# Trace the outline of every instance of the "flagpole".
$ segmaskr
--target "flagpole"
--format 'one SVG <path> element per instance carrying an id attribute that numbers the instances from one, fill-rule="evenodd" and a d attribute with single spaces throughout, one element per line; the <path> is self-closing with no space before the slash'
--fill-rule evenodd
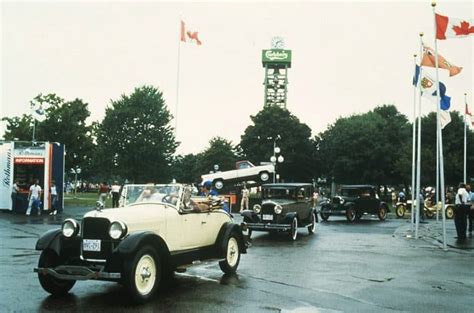
<path id="1" fill-rule="evenodd" d="M 175 114 L 175 130 L 174 128 L 175 139 L 177 140 L 178 117 L 178 113 L 179 95 L 179 88 L 180 78 L 179 80 L 180 74 L 180 53 L 181 41 L 181 37 L 178 44 L 177 69 L 177 74 L 176 91 L 176 95 Z M 181 24 L 180 25 L 180 33 L 181 31 Z M 180 23 L 181 23 L 181 19 L 180 18 Z"/>
<path id="2" fill-rule="evenodd" d="M 443 249 L 447 252 L 446 235 L 446 228 L 445 205 L 445 194 L 444 167 L 443 146 L 442 133 L 440 123 L 440 98 L 439 75 L 438 53 L 437 44 L 437 40 L 436 35 L 437 31 L 436 12 L 435 13 L 436 2 L 432 1 L 432 6 L 434 22 L 434 29 L 435 37 L 434 41 L 435 47 L 435 57 L 436 79 L 436 87 L 437 91 L 436 94 L 437 102 L 436 100 L 437 114 L 437 130 L 439 141 L 439 151 L 440 173 L 440 184 L 441 192 L 442 208 L 443 230 Z"/>
<path id="3" fill-rule="evenodd" d="M 438 224 L 439 220 L 439 199 L 440 185 L 440 181 L 439 177 L 440 177 L 439 171 L 440 167 L 439 162 L 439 153 L 440 149 L 439 140 L 439 128 L 440 126 L 438 122 L 436 124 L 436 221 Z"/>
<path id="4" fill-rule="evenodd" d="M 422 99 L 421 82 L 420 80 L 419 89 L 418 117 L 417 144 L 417 155 L 416 190 L 416 209 L 415 232 L 415 239 L 418 239 L 419 222 L 420 212 L 420 200 L 421 178 L 421 107 Z M 420 56 L 422 55 L 423 49 L 423 40 L 422 42 L 423 33 L 420 33 Z M 422 68 L 420 65 L 420 77 L 422 77 Z M 412 203 L 412 212 L 414 207 L 415 203 Z"/>
<path id="5" fill-rule="evenodd" d="M 467 93 L 464 93 L 465 106 L 464 115 L 464 161 L 463 182 L 466 183 L 467 183 L 467 172 L 466 168 L 467 154 L 467 119 L 466 121 L 467 115 Z"/>
<path id="6" fill-rule="evenodd" d="M 414 217 L 414 212 L 413 208 L 414 208 L 415 185 L 415 178 L 416 148 L 416 121 L 417 123 L 416 114 L 416 102 L 417 90 L 417 86 L 415 83 L 414 88 L 413 111 L 413 116 L 412 139 L 412 170 L 411 193 L 411 200 L 412 208 L 410 213 L 411 223 L 411 230 L 413 234 L 414 227 L 413 225 Z M 415 76 L 417 75 L 416 70 L 416 59 L 417 55 L 415 54 L 414 53 Z M 419 77 L 416 79 L 420 79 Z"/>

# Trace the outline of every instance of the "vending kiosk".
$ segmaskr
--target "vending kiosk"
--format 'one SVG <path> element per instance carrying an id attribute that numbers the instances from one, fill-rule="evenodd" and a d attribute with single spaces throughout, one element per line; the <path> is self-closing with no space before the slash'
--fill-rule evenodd
<path id="1" fill-rule="evenodd" d="M 41 210 L 51 210 L 51 204 L 50 186 L 53 180 L 56 187 L 58 198 L 57 208 L 60 209 L 64 206 L 63 197 L 65 148 L 63 144 L 57 143 L 43 142 L 0 141 L 0 173 L 1 177 L 0 188 L 0 209 L 13 211 L 17 213 L 24 213 L 28 207 L 28 203 L 27 199 L 30 187 L 37 178 L 43 191 L 41 201 Z M 13 207 L 12 188 L 15 181 L 18 181 L 20 190 L 15 196 L 15 207 Z"/>

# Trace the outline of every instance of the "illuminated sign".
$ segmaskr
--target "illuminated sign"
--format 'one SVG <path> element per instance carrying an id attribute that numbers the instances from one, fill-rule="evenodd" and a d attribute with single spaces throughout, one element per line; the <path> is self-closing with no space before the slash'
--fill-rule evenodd
<path id="1" fill-rule="evenodd" d="M 14 164 L 22 164 L 39 165 L 43 165 L 44 163 L 44 158 L 39 158 L 35 157 L 31 158 L 24 157 L 26 158 L 20 158 L 16 157 L 15 159 L 14 157 Z"/>

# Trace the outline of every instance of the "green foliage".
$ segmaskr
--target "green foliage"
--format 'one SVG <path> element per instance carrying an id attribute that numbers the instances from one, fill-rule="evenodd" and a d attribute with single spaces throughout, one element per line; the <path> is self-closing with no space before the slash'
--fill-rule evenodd
<path id="1" fill-rule="evenodd" d="M 253 124 L 247 127 L 244 133 L 241 137 L 240 148 L 243 154 L 255 164 L 260 164 L 260 162 L 269 162 L 273 152 L 274 139 L 279 135 L 281 139 L 276 140 L 276 145 L 281 148 L 281 153 L 284 157 L 284 162 L 277 165 L 277 171 L 283 180 L 287 181 L 298 181 L 307 182 L 318 175 L 318 168 L 314 161 L 316 152 L 316 142 L 311 139 L 311 129 L 305 124 L 301 123 L 297 117 L 291 114 L 288 110 L 273 106 L 266 107 L 256 115 L 251 117 Z"/>
<path id="2" fill-rule="evenodd" d="M 4 135 L 4 139 L 8 141 L 10 140 L 21 141 L 31 141 L 32 139 L 33 123 L 33 119 L 31 115 L 24 114 L 20 117 L 14 117 L 10 118 L 6 117 L 2 118 L 2 121 L 7 121 L 6 130 Z"/>
<path id="3" fill-rule="evenodd" d="M 384 105 L 367 113 L 339 119 L 324 132 L 320 134 L 319 151 L 326 175 L 333 177 L 340 183 L 362 183 L 385 184 L 399 183 L 404 179 L 403 172 L 398 170 L 397 163 L 404 151 L 399 148 L 410 143 L 410 135 L 406 117 L 399 113 L 394 105 Z"/>
<path id="4" fill-rule="evenodd" d="M 197 170 L 198 158 L 195 154 L 188 154 L 184 156 L 179 155 L 173 159 L 172 176 L 177 182 L 186 183 L 200 182 L 200 174 Z"/>
<path id="5" fill-rule="evenodd" d="M 166 106 L 162 93 L 152 86 L 144 86 L 136 89 L 130 96 L 122 95 L 120 99 L 111 102 L 111 107 L 107 107 L 104 119 L 97 130 L 98 155 L 95 164 L 98 169 L 106 175 L 119 175 L 136 183 L 145 182 L 169 182 L 172 177 L 170 167 L 173 155 L 177 146 L 172 128 L 169 124 L 171 116 Z"/>
<path id="6" fill-rule="evenodd" d="M 209 173 L 209 171 L 214 170 L 214 165 L 218 165 L 220 171 L 225 171 L 235 169 L 235 163 L 237 160 L 235 150 L 231 142 L 223 138 L 219 137 L 215 137 L 210 140 L 209 145 L 210 146 L 197 156 L 197 164 L 196 168 L 198 176 Z"/>

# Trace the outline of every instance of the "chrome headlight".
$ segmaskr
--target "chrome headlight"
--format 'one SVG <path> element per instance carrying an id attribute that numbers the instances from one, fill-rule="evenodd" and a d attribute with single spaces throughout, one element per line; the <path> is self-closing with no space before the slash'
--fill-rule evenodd
<path id="1" fill-rule="evenodd" d="M 121 238 L 125 236 L 127 232 L 127 228 L 125 224 L 124 223 L 119 221 L 114 221 L 110 226 L 109 231 L 109 235 L 112 239 L 116 240 Z"/>
<path id="2" fill-rule="evenodd" d="M 70 238 L 76 236 L 79 232 L 79 225 L 77 221 L 73 219 L 66 219 L 62 224 L 62 233 L 65 237 Z"/>
<path id="3" fill-rule="evenodd" d="M 253 211 L 258 214 L 261 212 L 261 205 L 257 204 L 256 203 L 253 207 Z"/>
<path id="4" fill-rule="evenodd" d="M 276 205 L 274 208 L 275 215 L 276 214 L 281 214 L 282 210 L 282 206 L 280 205 Z"/>

